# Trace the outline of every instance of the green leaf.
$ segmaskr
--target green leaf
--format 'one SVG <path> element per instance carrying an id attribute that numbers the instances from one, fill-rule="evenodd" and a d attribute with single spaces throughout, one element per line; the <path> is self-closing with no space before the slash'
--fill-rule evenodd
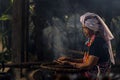
<path id="1" fill-rule="evenodd" d="M 0 19 L 0 20 L 5 21 L 11 19 L 10 15 L 5 15 L 5 14 L 1 16 Z"/>
<path id="2" fill-rule="evenodd" d="M 11 3 L 13 3 L 13 0 L 11 0 Z"/>

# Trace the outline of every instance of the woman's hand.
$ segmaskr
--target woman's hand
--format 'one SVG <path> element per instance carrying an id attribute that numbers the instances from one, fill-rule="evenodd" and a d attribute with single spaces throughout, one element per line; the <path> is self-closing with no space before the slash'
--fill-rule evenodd
<path id="1" fill-rule="evenodd" d="M 53 62 L 57 62 L 56 63 L 64 65 L 69 64 L 69 61 L 62 61 L 56 60 Z"/>
<path id="2" fill-rule="evenodd" d="M 60 64 L 69 64 L 69 62 L 70 58 L 68 57 L 61 57 L 56 60 L 53 61 Z"/>
<path id="3" fill-rule="evenodd" d="M 69 62 L 69 65 L 73 66 L 75 68 L 79 68 L 79 66 L 78 65 L 82 63 L 79 63 Z"/>
<path id="4" fill-rule="evenodd" d="M 61 57 L 56 60 L 58 61 L 69 61 L 71 59 L 68 57 Z"/>

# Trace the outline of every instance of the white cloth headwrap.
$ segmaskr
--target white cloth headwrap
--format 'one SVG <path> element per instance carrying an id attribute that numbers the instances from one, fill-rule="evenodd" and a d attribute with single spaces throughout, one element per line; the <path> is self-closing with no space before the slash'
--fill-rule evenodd
<path id="1" fill-rule="evenodd" d="M 92 19 L 87 19 L 84 23 L 85 26 L 92 30 L 96 32 L 97 30 L 98 32 L 99 28 L 98 20 L 94 18 Z"/>
<path id="2" fill-rule="evenodd" d="M 100 30 L 99 29 L 99 25 L 95 23 L 98 23 L 94 21 L 96 20 L 92 19 L 94 18 L 88 19 L 85 21 L 86 17 L 89 16 L 94 16 L 92 17 L 96 16 L 98 18 L 97 22 L 99 20 L 102 25 L 104 32 L 104 36 L 106 40 L 106 41 L 108 44 L 109 53 L 111 62 L 114 64 L 115 64 L 114 56 L 112 51 L 111 40 L 115 38 L 114 37 L 108 27 L 102 19 L 102 18 L 97 15 L 98 14 L 88 12 L 86 13 L 80 17 L 80 21 L 82 24 L 83 25 L 84 25 L 90 29 L 96 31 Z M 93 26 L 93 24 L 94 24 L 94 25 Z"/>

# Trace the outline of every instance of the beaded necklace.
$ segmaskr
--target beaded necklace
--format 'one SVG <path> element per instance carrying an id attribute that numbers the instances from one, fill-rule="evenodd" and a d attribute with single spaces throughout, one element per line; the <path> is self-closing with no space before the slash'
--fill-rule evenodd
<path id="1" fill-rule="evenodd" d="M 95 35 L 92 35 L 92 37 L 88 39 L 89 40 L 85 43 L 88 47 L 89 48 L 93 42 L 95 38 Z M 83 62 L 88 62 L 89 54 L 89 52 L 86 52 L 84 53 Z"/>
<path id="2" fill-rule="evenodd" d="M 93 42 L 95 38 L 95 35 L 91 35 L 93 36 L 87 40 L 89 41 L 86 41 L 85 45 L 86 44 L 89 48 Z"/>

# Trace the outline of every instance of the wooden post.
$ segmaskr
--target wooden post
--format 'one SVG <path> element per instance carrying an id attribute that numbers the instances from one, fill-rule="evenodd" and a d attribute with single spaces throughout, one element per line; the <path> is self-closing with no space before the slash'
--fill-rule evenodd
<path id="1" fill-rule="evenodd" d="M 12 61 L 15 63 L 19 63 L 26 62 L 27 60 L 27 43 L 28 33 L 27 35 L 28 31 L 27 33 L 28 29 L 28 12 L 25 11 L 28 10 L 28 4 L 25 3 L 30 1 L 26 0 L 14 0 L 13 5 L 13 18 L 12 33 Z M 19 80 L 21 76 L 20 77 L 21 73 L 21 69 L 16 69 L 14 70 L 15 76 L 14 74 L 15 78 L 15 79 Z"/>
<path id="2" fill-rule="evenodd" d="M 28 41 L 29 35 L 28 37 L 29 33 L 28 31 L 29 23 L 28 19 L 29 17 L 29 0 L 23 0 L 22 11 L 22 53 L 21 58 L 22 62 L 28 62 L 28 48 L 27 50 L 28 46 Z"/>
<path id="3" fill-rule="evenodd" d="M 12 61 L 15 63 L 21 63 L 21 50 L 22 42 L 21 44 L 22 40 L 21 42 L 22 38 L 22 34 L 21 36 L 22 32 L 22 16 L 21 18 L 22 14 L 22 0 L 14 0 L 13 5 L 13 18 L 12 33 Z M 14 69 L 13 73 L 14 71 L 14 75 L 15 79 L 20 80 L 20 69 Z"/>

